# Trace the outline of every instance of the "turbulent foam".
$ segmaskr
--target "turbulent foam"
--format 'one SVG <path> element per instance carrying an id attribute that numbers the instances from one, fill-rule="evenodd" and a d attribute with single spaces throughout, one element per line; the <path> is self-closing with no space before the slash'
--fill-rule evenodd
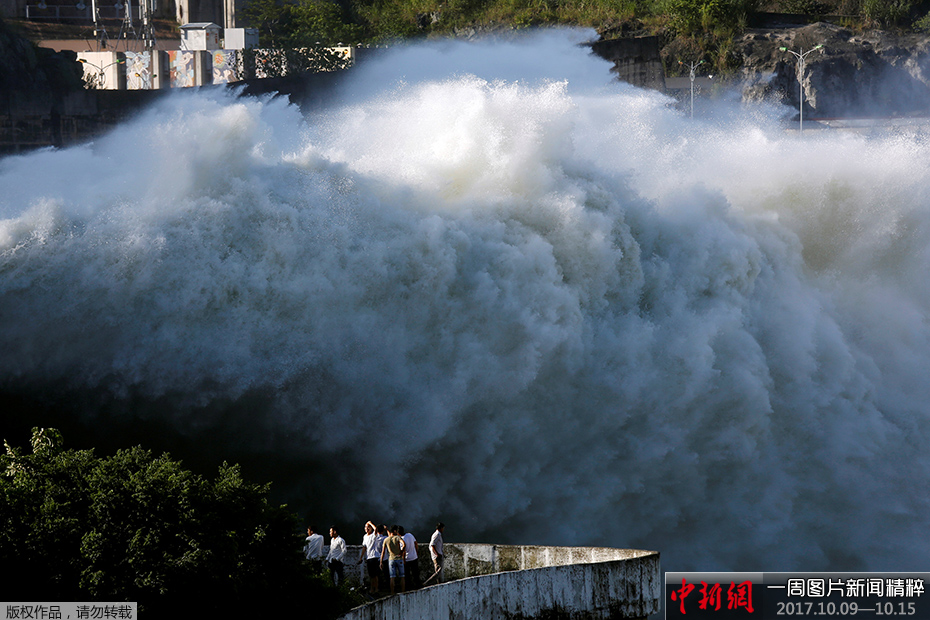
<path id="1" fill-rule="evenodd" d="M 492 537 L 503 542 L 635 546 L 659 549 L 669 568 L 914 570 L 928 556 L 928 357 L 928 144 L 918 139 L 780 133 L 776 110 L 713 110 L 709 119 L 690 121 L 659 95 L 609 82 L 605 63 L 581 53 L 575 33 L 522 42 L 407 48 L 364 71 L 339 105 L 305 118 L 282 102 L 203 94 L 178 94 L 92 145 L 0 160 L 0 386 L 52 385 L 63 394 L 92 393 L 159 404 L 154 414 L 186 432 L 211 434 L 227 419 L 197 417 L 248 401 L 256 426 L 226 430 L 225 440 L 277 458 L 337 463 L 341 484 L 313 507 L 339 517 L 417 523 L 441 517 L 462 537 Z M 283 483 L 297 505 L 330 482 L 309 469 Z"/>

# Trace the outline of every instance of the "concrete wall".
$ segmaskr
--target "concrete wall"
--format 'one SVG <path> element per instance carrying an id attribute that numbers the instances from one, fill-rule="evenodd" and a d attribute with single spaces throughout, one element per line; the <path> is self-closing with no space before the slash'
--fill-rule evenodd
<path id="1" fill-rule="evenodd" d="M 65 146 L 85 141 L 111 129 L 168 92 L 164 90 L 82 90 L 54 97 L 45 92 L 33 94 L 13 93 L 7 98 L 0 92 L 0 155 L 23 152 L 45 146 Z"/>
<path id="2" fill-rule="evenodd" d="M 659 38 L 652 35 L 644 37 L 621 38 L 598 41 L 592 44 L 592 50 L 601 57 L 614 63 L 614 67 L 610 70 L 621 80 L 637 86 L 665 91 L 664 67 L 661 60 Z"/>
<path id="3" fill-rule="evenodd" d="M 114 127 L 170 92 L 168 86 L 170 78 L 165 54 L 153 55 L 152 72 L 152 89 L 128 90 L 77 90 L 65 93 L 56 93 L 49 90 L 34 92 L 0 90 L 0 154 L 19 153 L 46 146 L 62 147 L 89 140 Z M 284 95 L 306 112 L 319 109 L 328 99 L 347 73 L 332 71 L 317 73 L 305 73 L 279 78 L 239 81 L 238 77 L 220 74 L 219 79 L 213 77 L 214 83 L 234 80 L 244 96 L 259 96 L 274 93 Z"/>
<path id="4" fill-rule="evenodd" d="M 548 619 L 594 620 L 613 618 L 644 618 L 659 611 L 662 585 L 658 552 L 602 548 L 583 548 L 460 544 L 446 544 L 446 583 L 378 600 L 358 608 L 344 616 L 342 620 L 400 620 L 416 618 L 435 620 L 496 620 L 544 617 Z M 426 545 L 418 545 L 421 575 L 427 576 L 432 573 Z M 348 553 L 347 578 L 351 567 L 353 579 L 359 579 L 360 573 L 355 563 L 360 547 L 351 547 Z"/>
<path id="5" fill-rule="evenodd" d="M 158 50 L 141 52 L 85 51 L 77 53 L 78 60 L 83 64 L 85 80 L 93 89 L 114 90 L 143 90 L 163 88 L 178 88 L 227 83 L 249 79 L 285 76 L 292 73 L 301 74 L 307 71 L 327 72 L 347 68 L 355 64 L 356 48 L 342 46 L 315 50 L 295 50 L 292 56 L 284 50 Z"/>

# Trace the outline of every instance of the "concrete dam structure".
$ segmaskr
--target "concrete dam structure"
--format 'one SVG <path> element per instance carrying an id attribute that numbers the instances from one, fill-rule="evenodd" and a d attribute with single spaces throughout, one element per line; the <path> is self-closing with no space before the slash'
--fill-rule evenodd
<path id="1" fill-rule="evenodd" d="M 644 618 L 659 611 L 662 586 L 658 552 L 609 548 L 523 546 L 446 543 L 445 583 L 378 600 L 352 610 L 342 620 L 491 620 L 544 618 L 548 620 L 596 620 L 612 618 Z M 359 582 L 363 580 L 362 567 L 354 564 L 361 547 L 348 547 L 346 578 Z M 425 578 L 433 573 L 427 545 L 419 544 L 418 549 L 420 572 Z"/>

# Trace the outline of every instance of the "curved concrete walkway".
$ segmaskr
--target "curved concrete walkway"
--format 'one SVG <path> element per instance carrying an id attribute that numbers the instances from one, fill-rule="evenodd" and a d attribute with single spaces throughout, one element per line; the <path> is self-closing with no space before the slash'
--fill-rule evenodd
<path id="1" fill-rule="evenodd" d="M 527 620 L 533 618 L 584 620 L 616 618 L 644 618 L 659 611 L 662 585 L 658 552 L 607 548 L 517 546 L 446 543 L 446 583 L 399 595 L 387 597 L 352 610 L 342 620 Z M 351 549 L 347 557 L 353 557 Z"/>

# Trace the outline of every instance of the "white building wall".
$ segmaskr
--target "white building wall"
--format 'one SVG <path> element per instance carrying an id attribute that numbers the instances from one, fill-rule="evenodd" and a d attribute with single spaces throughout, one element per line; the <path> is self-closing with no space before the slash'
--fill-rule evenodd
<path id="1" fill-rule="evenodd" d="M 85 82 L 93 83 L 95 88 L 110 90 L 121 90 L 126 88 L 125 71 L 125 55 L 120 52 L 104 51 L 98 52 L 89 51 L 77 53 L 78 60 L 83 64 Z"/>

